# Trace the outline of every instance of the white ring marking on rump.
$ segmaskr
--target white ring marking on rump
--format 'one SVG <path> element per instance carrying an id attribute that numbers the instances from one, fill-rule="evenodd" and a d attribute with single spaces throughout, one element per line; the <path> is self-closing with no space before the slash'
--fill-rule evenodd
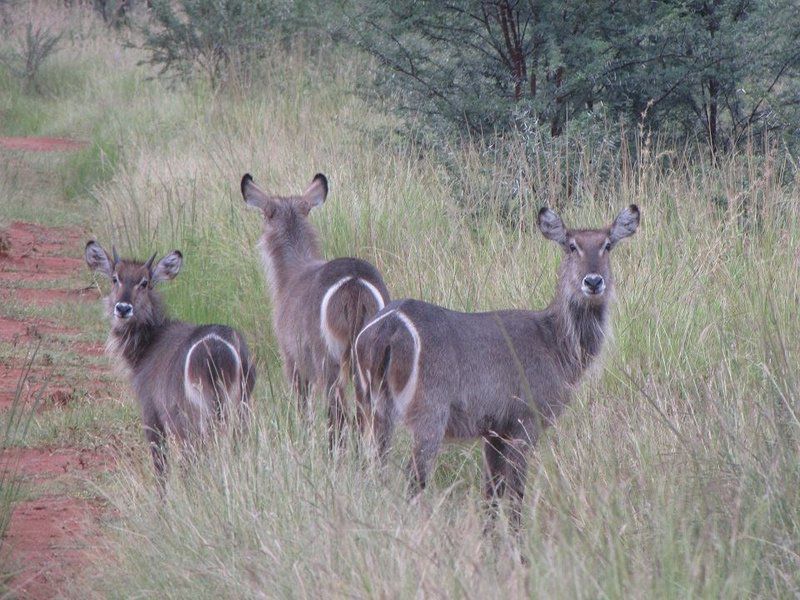
<path id="1" fill-rule="evenodd" d="M 232 344 L 217 334 L 211 333 L 205 336 L 193 344 L 186 354 L 184 369 L 184 382 L 186 397 L 196 406 L 200 409 L 206 412 L 210 407 L 204 405 L 202 393 L 198 387 L 190 381 L 189 374 L 189 365 L 192 354 L 199 345 L 210 339 L 214 339 L 222 343 L 230 350 L 236 361 L 237 367 L 237 371 L 241 377 L 242 371 L 241 359 L 237 350 Z"/>
<path id="2" fill-rule="evenodd" d="M 359 278 L 358 282 L 367 287 L 374 297 L 378 306 L 378 311 L 382 310 L 385 305 L 383 298 L 380 293 L 378 289 L 370 282 L 362 278 Z"/>
<path id="3" fill-rule="evenodd" d="M 356 369 L 358 373 L 362 389 L 362 390 L 367 391 L 367 386 L 363 372 L 361 368 L 357 349 L 360 337 L 365 331 L 385 318 L 395 313 L 395 308 L 375 318 L 365 325 L 356 337 L 353 347 L 355 354 Z"/>
<path id="4" fill-rule="evenodd" d="M 395 409 L 400 417 L 403 418 L 410 403 L 413 398 L 416 391 L 419 374 L 419 361 L 421 350 L 421 342 L 418 331 L 409 317 L 403 313 L 397 310 L 397 316 L 404 324 L 411 335 L 414 346 L 414 351 L 412 371 L 406 384 L 400 392 L 395 395 Z"/>
<path id="5" fill-rule="evenodd" d="M 339 280 L 328 289 L 323 297 L 320 308 L 320 327 L 322 336 L 325 342 L 330 356 L 335 359 L 338 364 L 345 347 L 343 343 L 336 339 L 330 329 L 327 316 L 328 306 L 332 297 L 342 286 L 354 277 L 348 276 Z"/>

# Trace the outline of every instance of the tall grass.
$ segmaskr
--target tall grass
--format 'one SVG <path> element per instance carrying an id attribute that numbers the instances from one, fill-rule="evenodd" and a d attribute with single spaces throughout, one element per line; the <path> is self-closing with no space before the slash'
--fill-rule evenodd
<path id="1" fill-rule="evenodd" d="M 150 80 L 110 38 L 77 46 L 77 60 L 100 65 L 90 85 L 112 99 L 136 81 L 132 108 L 111 132 L 120 151 L 113 175 L 90 188 L 97 207 L 89 216 L 97 237 L 139 257 L 180 247 L 186 258 L 185 272 L 164 290 L 173 313 L 188 320 L 225 322 L 245 330 L 259 362 L 254 433 L 243 448 L 222 447 L 203 460 L 174 470 L 166 503 L 158 504 L 144 448 L 104 492 L 120 513 L 98 555 L 108 557 L 81 587 L 109 597 L 321 596 L 770 597 L 800 594 L 800 398 L 798 394 L 800 217 L 796 167 L 780 148 L 750 149 L 713 163 L 694 149 L 663 148 L 642 136 L 634 164 L 618 143 L 566 145 L 558 160 L 525 150 L 495 155 L 472 143 L 451 150 L 448 166 L 384 132 L 392 120 L 351 93 L 366 63 L 335 48 L 309 59 L 301 48 L 275 52 L 253 87 L 212 96 L 201 87 L 169 90 Z M 408 454 L 406 440 L 399 440 L 386 475 L 364 466 L 352 448 L 333 460 L 327 456 L 321 415 L 312 429 L 299 422 L 283 379 L 270 324 L 270 308 L 254 246 L 259 233 L 259 214 L 246 210 L 237 190 L 243 172 L 250 171 L 262 187 L 279 192 L 300 191 L 319 170 L 333 182 L 329 200 L 312 215 L 328 256 L 359 255 L 378 265 L 395 297 L 414 296 L 460 310 L 544 306 L 553 294 L 559 250 L 535 231 L 535 211 L 545 201 L 558 205 L 567 225 L 594 226 L 606 223 L 625 204 L 638 203 L 644 220 L 636 236 L 613 252 L 619 299 L 613 313 L 615 336 L 599 374 L 584 383 L 573 406 L 538 446 L 528 482 L 524 535 L 517 545 L 500 520 L 495 536 L 483 536 L 478 484 L 482 458 L 474 444 L 447 448 L 420 506 L 406 502 L 399 466 Z M 106 105 L 66 90 L 59 100 L 65 114 L 98 115 Z M 581 175 L 570 186 L 561 181 L 567 169 Z M 605 139 L 624 139 L 610 130 Z"/>

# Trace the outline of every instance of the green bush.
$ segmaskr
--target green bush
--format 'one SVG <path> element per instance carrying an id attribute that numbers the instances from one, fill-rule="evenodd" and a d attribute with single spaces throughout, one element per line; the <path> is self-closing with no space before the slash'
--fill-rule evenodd
<path id="1" fill-rule="evenodd" d="M 538 127 L 555 136 L 563 135 L 571 121 L 595 114 L 634 123 L 643 122 L 652 129 L 676 131 L 684 138 L 703 137 L 714 151 L 740 145 L 751 135 L 782 131 L 791 139 L 800 124 L 796 90 L 800 75 L 800 55 L 795 44 L 800 30 L 800 14 L 791 0 L 763 3 L 720 0 L 713 2 L 619 2 L 612 0 L 584 3 L 565 3 L 548 0 L 462 0 L 444 3 L 397 0 L 391 3 L 347 0 L 348 32 L 352 42 L 377 59 L 374 90 L 388 98 L 403 114 L 415 116 L 414 126 L 443 134 L 492 136 L 497 132 Z"/>
<path id="2" fill-rule="evenodd" d="M 50 56 L 55 53 L 62 34 L 52 32 L 49 28 L 40 26 L 35 27 L 30 21 L 25 28 L 25 35 L 20 38 L 16 46 L 6 50 L 0 59 L 12 73 L 22 81 L 26 92 L 36 91 L 40 93 L 39 75 L 41 67 Z"/>
<path id="3" fill-rule="evenodd" d="M 177 3 L 166 0 L 155 0 L 152 4 L 151 21 L 144 29 L 143 48 L 150 53 L 149 63 L 160 67 L 160 73 L 185 79 L 199 75 L 206 77 L 215 88 L 231 80 L 247 79 L 257 61 L 265 56 L 270 45 L 274 45 L 276 34 L 280 39 L 309 29 L 316 13 L 313 9 L 319 3 L 314 1 L 292 2 L 285 0 L 181 0 Z"/>

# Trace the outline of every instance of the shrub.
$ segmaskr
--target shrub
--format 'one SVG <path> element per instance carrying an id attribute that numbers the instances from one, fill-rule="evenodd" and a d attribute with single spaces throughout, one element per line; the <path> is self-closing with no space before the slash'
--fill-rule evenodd
<path id="1" fill-rule="evenodd" d="M 317 13 L 314 9 L 319 3 L 315 0 L 292 2 L 276 0 L 182 0 L 175 2 L 156 0 L 152 4 L 152 21 L 144 30 L 143 48 L 150 53 L 149 63 L 160 67 L 160 73 L 187 79 L 201 73 L 216 87 L 232 79 L 247 78 L 255 63 L 265 55 L 268 47 L 290 35 L 309 31 Z"/>
<path id="2" fill-rule="evenodd" d="M 19 42 L 17 48 L 12 48 L 2 57 L 2 61 L 11 72 L 22 80 L 26 92 L 41 91 L 38 78 L 41 67 L 50 56 L 56 52 L 58 43 L 62 37 L 61 33 L 55 34 L 48 27 L 36 26 L 29 22 L 26 27 L 24 36 Z"/>

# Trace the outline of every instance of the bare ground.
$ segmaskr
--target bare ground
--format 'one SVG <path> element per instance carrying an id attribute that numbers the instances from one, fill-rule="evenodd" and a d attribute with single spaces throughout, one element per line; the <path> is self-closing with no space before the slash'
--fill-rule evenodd
<path id="1" fill-rule="evenodd" d="M 86 552 L 100 534 L 100 522 L 106 509 L 100 500 L 89 494 L 47 493 L 21 502 L 14 507 L 4 549 L 13 574 L 9 584 L 12 595 L 25 598 L 50 598 L 63 594 L 65 582 L 74 578 L 87 564 Z M 50 305 L 57 303 L 98 302 L 98 292 L 91 289 L 41 289 L 41 282 L 74 278 L 84 267 L 81 258 L 86 235 L 78 228 L 50 228 L 30 223 L 14 222 L 4 230 L 5 250 L 0 256 L 0 286 L 6 282 L 1 299 L 23 305 Z M 38 448 L 4 448 L 0 457 L 0 469 L 13 470 L 28 487 L 46 483 L 46 489 L 59 488 L 55 483 L 66 479 L 73 487 L 87 481 L 92 476 L 115 468 L 115 451 L 109 447 L 91 448 L 42 447 Z M 20 401 L 27 403 L 38 401 L 38 411 L 62 410 L 108 375 L 104 368 L 86 365 L 81 376 L 54 376 L 54 366 L 34 363 L 27 379 L 22 383 Z M 39 340 L 44 344 L 57 337 L 61 339 L 79 333 L 67 323 L 37 318 L 4 318 L 0 319 L 0 343 L 10 348 L 32 346 Z M 8 364 L 0 364 L 0 410 L 9 410 L 26 365 L 19 359 Z M 102 352 L 102 344 L 82 341 L 77 344 L 78 355 L 96 356 Z M 89 393 L 90 400 L 103 396 Z M 9 143 L 7 139 L 0 139 L 2 146 Z"/>

